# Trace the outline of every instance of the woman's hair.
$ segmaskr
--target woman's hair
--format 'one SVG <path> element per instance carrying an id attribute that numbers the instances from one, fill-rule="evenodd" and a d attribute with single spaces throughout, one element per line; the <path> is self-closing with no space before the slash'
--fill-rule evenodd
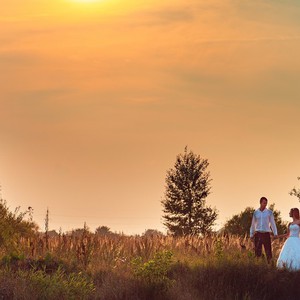
<path id="1" fill-rule="evenodd" d="M 297 208 L 292 208 L 291 210 L 294 217 L 298 219 L 300 219 L 299 214 L 299 209 Z"/>

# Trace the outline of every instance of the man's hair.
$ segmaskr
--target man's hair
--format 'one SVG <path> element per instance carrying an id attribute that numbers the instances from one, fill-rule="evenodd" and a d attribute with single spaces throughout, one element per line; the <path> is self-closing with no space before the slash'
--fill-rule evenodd
<path id="1" fill-rule="evenodd" d="M 267 203 L 268 201 L 266 197 L 261 197 L 260 200 L 260 205 L 262 202 L 263 201 L 265 200 Z"/>

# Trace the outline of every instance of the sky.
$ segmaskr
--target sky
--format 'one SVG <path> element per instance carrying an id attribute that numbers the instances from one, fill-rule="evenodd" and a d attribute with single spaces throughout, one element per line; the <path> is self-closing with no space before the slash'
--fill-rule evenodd
<path id="1" fill-rule="evenodd" d="M 162 200 L 164 196 L 166 171 L 174 166 L 176 156 L 184 151 L 184 146 L 208 160 L 212 189 L 206 203 L 218 209 L 219 213 L 216 228 L 220 228 L 228 219 L 248 206 L 258 207 L 260 196 L 266 196 L 281 212 L 284 220 L 288 220 L 289 208 L 300 206 L 296 198 L 287 194 L 295 186 L 300 186 L 299 131 L 300 95 L 300 2 L 296 0 L 214 0 L 210 1 L 194 0 L 104 0 L 100 1 L 60 0 L 0 0 L 0 180 L 2 196 L 12 209 L 18 206 L 25 211 L 29 205 L 34 209 L 33 217 L 43 231 L 47 207 L 50 215 L 49 229 L 66 231 L 82 227 L 85 221 L 92 231 L 99 226 L 107 226 L 113 231 L 129 234 L 141 234 L 147 229 L 166 230 L 162 223 Z"/>

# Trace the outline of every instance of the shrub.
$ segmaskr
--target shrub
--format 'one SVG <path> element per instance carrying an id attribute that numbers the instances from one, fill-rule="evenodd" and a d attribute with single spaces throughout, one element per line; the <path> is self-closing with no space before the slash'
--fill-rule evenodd
<path id="1" fill-rule="evenodd" d="M 137 278 L 146 283 L 152 288 L 163 290 L 168 288 L 172 285 L 172 281 L 169 279 L 168 274 L 172 263 L 172 259 L 173 253 L 170 251 L 162 251 L 155 254 L 153 258 L 145 262 L 143 262 L 141 257 L 138 257 L 132 260 L 132 263 L 134 274 Z"/>
<path id="2" fill-rule="evenodd" d="M 19 242 L 21 237 L 28 237 L 33 235 L 36 225 L 32 222 L 24 220 L 25 215 L 30 211 L 20 212 L 20 207 L 17 207 L 14 212 L 10 211 L 5 200 L 0 199 L 0 248 L 7 252 L 12 252 L 12 251 L 16 252 L 19 250 L 20 244 Z"/>
<path id="3" fill-rule="evenodd" d="M 41 270 L 37 271 L 32 270 L 28 271 L 21 270 L 14 272 L 2 270 L 0 273 L 0 299 L 28 299 L 32 300 L 39 299 L 87 299 L 93 297 L 95 289 L 94 285 L 90 279 L 85 275 L 81 273 L 76 273 L 66 274 L 63 270 L 59 269 L 50 275 Z"/>

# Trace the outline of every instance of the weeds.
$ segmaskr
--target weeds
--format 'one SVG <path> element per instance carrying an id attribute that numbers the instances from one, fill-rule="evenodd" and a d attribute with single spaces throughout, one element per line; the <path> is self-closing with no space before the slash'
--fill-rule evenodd
<path id="1" fill-rule="evenodd" d="M 109 300 L 128 299 L 132 300 L 143 299 L 187 300 L 204 299 L 300 299 L 300 295 L 297 289 L 297 280 L 300 281 L 300 274 L 278 271 L 275 267 L 255 258 L 253 252 L 253 246 L 250 241 L 233 236 L 184 237 L 158 236 L 148 237 L 117 235 L 98 235 L 90 233 L 86 230 L 80 234 L 62 235 L 48 238 L 48 250 L 42 236 L 37 235 L 20 239 L 17 246 L 18 251 L 3 253 L 0 262 L 0 299 L 92 299 Z M 277 240 L 272 243 L 275 260 L 283 243 Z"/>

